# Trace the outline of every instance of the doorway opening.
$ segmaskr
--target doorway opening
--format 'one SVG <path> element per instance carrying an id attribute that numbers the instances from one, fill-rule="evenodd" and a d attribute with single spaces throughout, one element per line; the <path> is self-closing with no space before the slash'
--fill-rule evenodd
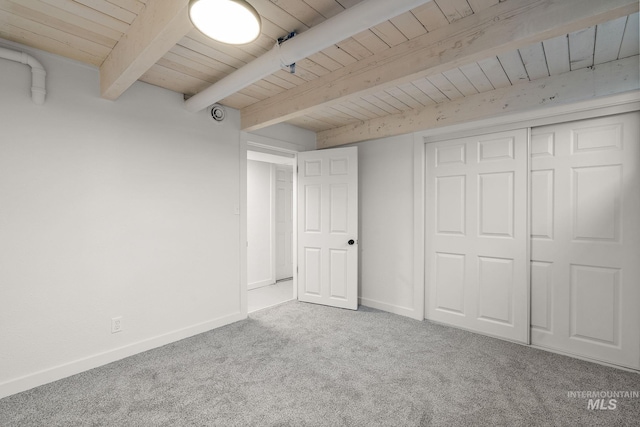
<path id="1" fill-rule="evenodd" d="M 294 179 L 295 155 L 255 146 L 247 146 L 247 312 L 250 313 L 295 299 L 296 295 L 293 278 L 294 258 Z"/>

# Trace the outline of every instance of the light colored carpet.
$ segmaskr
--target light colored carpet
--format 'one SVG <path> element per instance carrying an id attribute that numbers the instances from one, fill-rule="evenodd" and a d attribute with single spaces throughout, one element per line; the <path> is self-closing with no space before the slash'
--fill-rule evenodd
<path id="1" fill-rule="evenodd" d="M 587 399 L 568 397 L 567 391 L 616 390 L 640 390 L 640 375 L 550 353 L 427 322 L 421 322 L 366 308 L 354 312 L 293 301 L 255 313 L 249 319 L 138 355 L 44 386 L 0 400 L 0 426 L 17 426 L 436 426 L 637 425 L 640 418 L 640 399 L 618 399 L 616 410 L 588 410 Z"/>

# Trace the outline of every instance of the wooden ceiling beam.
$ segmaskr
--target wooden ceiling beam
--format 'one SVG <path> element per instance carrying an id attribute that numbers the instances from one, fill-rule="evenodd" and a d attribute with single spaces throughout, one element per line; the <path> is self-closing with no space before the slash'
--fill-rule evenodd
<path id="1" fill-rule="evenodd" d="M 194 28 L 188 17 L 188 1 L 148 0 L 145 7 L 132 23 L 129 29 L 118 42 L 100 68 L 100 75 L 101 97 L 108 99 L 115 100 L 146 72 L 187 34 Z"/>
<path id="2" fill-rule="evenodd" d="M 638 67 L 638 55 L 628 58 L 516 85 L 490 91 L 447 102 L 370 120 L 323 131 L 317 133 L 317 148 L 327 148 L 357 142 L 415 132 L 447 126 L 458 125 L 501 116 L 572 103 L 640 90 L 640 71 Z"/>
<path id="3" fill-rule="evenodd" d="M 638 0 L 512 0 L 507 0 L 473 15 L 458 20 L 450 24 L 291 89 L 242 109 L 241 114 L 241 126 L 243 130 L 250 131 L 308 114 L 318 109 L 335 105 L 352 97 L 369 95 L 390 87 L 399 85 L 536 43 L 630 14 L 638 11 Z"/>

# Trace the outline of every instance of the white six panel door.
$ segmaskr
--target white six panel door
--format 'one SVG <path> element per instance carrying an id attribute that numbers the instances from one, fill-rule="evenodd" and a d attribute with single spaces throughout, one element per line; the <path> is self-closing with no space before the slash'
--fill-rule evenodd
<path id="1" fill-rule="evenodd" d="M 640 366 L 640 112 L 550 126 L 533 129 L 531 150 L 532 162 L 531 182 L 532 212 L 531 239 L 532 245 L 531 280 L 532 310 L 531 315 L 532 343 L 571 354 L 579 355 L 636 369 Z"/>
<path id="2" fill-rule="evenodd" d="M 357 296 L 358 264 L 357 234 L 358 228 L 358 180 L 357 147 L 350 147 L 298 153 L 298 298 L 301 301 L 357 310 L 358 302 Z"/>
<path id="3" fill-rule="evenodd" d="M 426 144 L 427 173 L 426 178 L 426 313 L 427 319 L 511 340 L 527 343 L 529 338 L 528 295 L 527 190 L 528 158 L 527 130 L 518 130 Z"/>

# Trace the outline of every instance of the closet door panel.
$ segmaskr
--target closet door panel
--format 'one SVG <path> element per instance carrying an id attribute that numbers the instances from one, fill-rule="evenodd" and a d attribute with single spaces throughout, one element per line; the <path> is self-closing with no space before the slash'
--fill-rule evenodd
<path id="1" fill-rule="evenodd" d="M 427 212 L 426 219 L 426 317 L 432 320 L 506 339 L 527 343 L 529 328 L 528 310 L 529 300 L 528 282 L 529 270 L 527 239 L 527 179 L 528 169 L 527 130 L 518 130 L 430 143 L 426 145 L 427 166 L 426 187 Z"/>
<path id="2" fill-rule="evenodd" d="M 640 112 L 536 128 L 532 130 L 531 213 L 532 330 L 531 335 L 533 344 L 564 352 L 636 369 L 640 369 L 640 279 L 640 191 Z"/>

